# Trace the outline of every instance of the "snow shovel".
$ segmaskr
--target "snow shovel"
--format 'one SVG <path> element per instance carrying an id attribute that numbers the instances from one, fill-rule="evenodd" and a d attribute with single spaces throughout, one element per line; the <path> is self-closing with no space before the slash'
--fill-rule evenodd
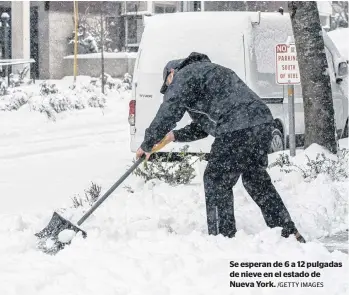
<path id="1" fill-rule="evenodd" d="M 87 233 L 79 227 L 113 192 L 145 159 L 145 155 L 144 155 L 136 161 L 125 173 L 102 197 L 98 199 L 95 203 L 77 222 L 77 226 L 72 223 L 68 220 L 64 218 L 55 211 L 48 225 L 44 229 L 39 232 L 35 234 L 39 239 L 38 247 L 46 253 L 51 254 L 56 254 L 60 250 L 64 248 L 66 244 L 70 244 L 70 240 L 66 242 L 60 241 L 59 234 L 64 230 L 70 230 L 76 233 L 80 232 L 85 239 L 87 237 Z M 154 146 L 151 153 L 157 152 L 169 143 L 166 136 L 161 142 Z"/>

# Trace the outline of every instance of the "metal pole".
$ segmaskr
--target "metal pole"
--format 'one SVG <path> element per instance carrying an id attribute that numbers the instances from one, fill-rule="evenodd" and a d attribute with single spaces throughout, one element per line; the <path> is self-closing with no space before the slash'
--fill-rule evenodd
<path id="1" fill-rule="evenodd" d="M 74 1 L 74 17 L 75 27 L 74 46 L 74 67 L 73 71 L 74 75 L 74 85 L 76 85 L 77 73 L 77 63 L 78 45 L 78 2 L 75 0 Z"/>
<path id="2" fill-rule="evenodd" d="M 101 4 L 100 16 L 101 22 L 101 64 L 102 84 L 101 82 L 102 88 L 102 93 L 104 94 L 105 83 L 104 78 L 104 35 L 103 18 L 103 1 Z"/>
<path id="3" fill-rule="evenodd" d="M 9 39 L 9 26 L 8 22 L 10 18 L 9 14 L 4 12 L 1 15 L 2 26 L 3 32 L 4 50 L 3 49 L 4 57 L 2 58 L 6 59 L 9 59 L 9 43 L 8 45 Z M 5 74 L 7 77 L 7 81 L 9 87 L 10 85 L 10 78 L 9 67 L 8 64 L 5 68 Z"/>
<path id="4" fill-rule="evenodd" d="M 288 101 L 289 121 L 289 140 L 290 154 L 292 157 L 296 155 L 296 149 L 295 130 L 295 115 L 294 96 L 294 85 L 288 84 Z"/>

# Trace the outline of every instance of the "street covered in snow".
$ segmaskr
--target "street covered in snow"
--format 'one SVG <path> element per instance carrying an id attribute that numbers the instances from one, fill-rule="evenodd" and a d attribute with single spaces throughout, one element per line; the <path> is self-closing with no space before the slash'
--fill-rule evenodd
<path id="1" fill-rule="evenodd" d="M 349 289 L 347 277 L 348 273 L 347 238 L 338 245 L 333 239 L 336 234 L 346 232 L 348 225 L 348 190 L 347 179 L 333 179 L 330 174 L 321 173 L 310 179 L 304 179 L 301 170 L 306 171 L 307 155 L 311 160 L 323 152 L 328 159 L 339 161 L 319 146 L 313 145 L 306 150 L 297 150 L 296 158 L 290 158 L 293 163 L 303 169 L 289 169 L 276 164 L 288 151 L 269 154 L 270 175 L 297 226 L 307 240 L 307 244 L 300 244 L 292 237 L 285 239 L 280 237 L 280 228 L 270 229 L 266 226 L 259 209 L 244 190 L 240 180 L 234 191 L 238 233 L 234 239 L 207 235 L 205 205 L 202 177 L 206 162 L 198 162 L 195 167 L 197 175 L 191 184 L 173 187 L 157 179 L 144 183 L 144 179 L 131 175 L 81 227 L 89 234 L 85 240 L 78 234 L 69 246 L 52 256 L 38 250 L 35 233 L 46 226 L 54 210 L 75 223 L 89 206 L 87 202 L 74 209 L 72 198 L 77 195 L 83 196 L 84 191 L 93 182 L 101 186 L 103 193 L 121 176 L 132 163 L 134 155 L 129 148 L 129 127 L 127 121 L 130 90 L 107 92 L 105 107 L 70 110 L 56 114 L 55 122 L 26 103 L 16 111 L 0 113 L 0 189 L 2 200 L 0 211 L 0 294 L 73 294 L 138 294 L 292 294 L 346 294 Z M 71 79 L 54 81 L 59 89 L 69 91 Z M 344 155 L 338 168 L 347 169 L 348 154 Z M 344 151 L 348 151 L 348 140 L 344 139 L 339 142 Z M 34 85 L 28 86 L 33 92 L 38 92 L 40 80 Z M 272 267 L 261 267 L 255 263 L 271 263 Z M 236 288 L 229 288 L 232 280 Z M 265 278 L 264 273 L 273 273 Z"/>

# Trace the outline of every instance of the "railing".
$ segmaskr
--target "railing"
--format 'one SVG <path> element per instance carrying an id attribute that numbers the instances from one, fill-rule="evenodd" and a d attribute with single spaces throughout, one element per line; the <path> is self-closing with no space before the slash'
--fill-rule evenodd
<path id="1" fill-rule="evenodd" d="M 0 68 L 2 73 L 2 67 L 6 67 L 7 78 L 8 80 L 8 85 L 10 85 L 10 74 L 11 74 L 9 70 L 8 69 L 9 66 L 11 66 L 25 64 L 35 63 L 35 60 L 33 59 L 0 59 Z"/>

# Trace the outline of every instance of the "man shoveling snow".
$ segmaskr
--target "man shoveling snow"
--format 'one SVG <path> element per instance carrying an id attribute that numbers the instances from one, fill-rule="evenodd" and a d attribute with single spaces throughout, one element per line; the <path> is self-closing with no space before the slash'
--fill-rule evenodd
<path id="1" fill-rule="evenodd" d="M 204 175 L 204 180 L 208 233 L 212 235 L 222 234 L 227 237 L 234 237 L 236 230 L 232 189 L 241 175 L 244 187 L 261 210 L 266 224 L 270 227 L 282 227 L 282 237 L 289 237 L 293 233 L 299 242 L 306 242 L 296 228 L 287 209 L 271 181 L 270 177 L 266 170 L 268 163 L 268 151 L 270 146 L 273 123 L 273 118 L 269 109 L 260 99 L 232 70 L 211 62 L 206 55 L 193 52 L 186 59 L 174 60 L 169 62 L 164 69 L 163 77 L 164 81 L 160 91 L 164 96 L 164 100 L 151 124 L 146 130 L 144 140 L 137 152 L 138 159 L 145 153 L 148 159 L 153 146 L 166 136 L 166 141 L 187 142 L 198 140 L 210 135 L 216 138 L 212 146 L 208 163 Z M 186 111 L 190 116 L 193 122 L 181 129 L 171 131 L 182 118 Z"/>

